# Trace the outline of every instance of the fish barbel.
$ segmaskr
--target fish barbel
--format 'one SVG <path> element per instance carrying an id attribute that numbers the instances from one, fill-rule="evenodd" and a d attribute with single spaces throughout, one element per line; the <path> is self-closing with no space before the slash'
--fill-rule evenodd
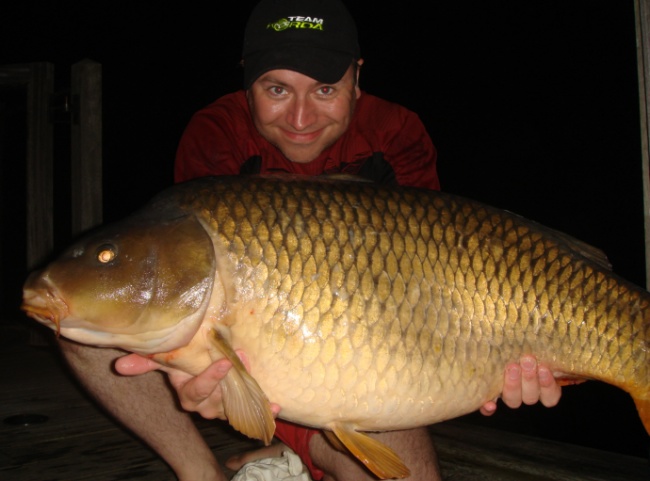
<path id="1" fill-rule="evenodd" d="M 222 383 L 224 408 L 230 424 L 247 435 L 270 442 L 275 427 L 268 399 L 282 406 L 280 418 L 317 428 L 338 439 L 379 478 L 406 477 L 410 471 L 392 451 L 364 433 L 424 426 L 470 413 L 502 392 L 504 366 L 529 353 L 551 368 L 557 378 L 592 379 L 615 385 L 631 394 L 646 430 L 650 433 L 650 293 L 613 274 L 603 253 L 571 237 L 508 212 L 450 194 L 413 188 L 385 188 L 371 183 L 288 176 L 199 178 L 170 188 L 125 220 L 91 231 L 41 272 L 34 272 L 25 283 L 23 308 L 27 314 L 72 340 L 91 345 L 123 348 L 197 375 L 215 360 L 227 356 L 235 365 Z M 247 372 L 234 350 L 243 349 L 251 363 Z"/>

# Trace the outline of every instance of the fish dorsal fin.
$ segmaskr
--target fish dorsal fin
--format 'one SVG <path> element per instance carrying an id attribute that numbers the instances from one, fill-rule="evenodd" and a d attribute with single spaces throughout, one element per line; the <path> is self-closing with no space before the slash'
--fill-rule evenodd
<path id="1" fill-rule="evenodd" d="M 272 440 L 275 429 L 275 422 L 268 399 L 257 382 L 247 371 L 245 367 L 229 343 L 217 329 L 211 331 L 213 341 L 218 350 L 232 363 L 233 367 L 221 382 L 222 395 L 225 415 L 233 428 L 249 437 L 262 440 L 267 447 Z"/>
<path id="2" fill-rule="evenodd" d="M 612 270 L 612 266 L 604 252 L 600 249 L 567 234 L 557 231 L 553 231 L 553 234 L 557 236 L 575 251 L 579 253 L 584 257 L 591 261 L 608 270 Z"/>
<path id="3" fill-rule="evenodd" d="M 372 438 L 366 434 L 356 431 L 350 424 L 344 423 L 331 423 L 330 427 L 340 442 L 358 459 L 372 472 L 381 479 L 398 478 L 404 478 L 410 475 L 410 471 L 395 452 L 382 443 Z"/>
<path id="4" fill-rule="evenodd" d="M 318 179 L 321 180 L 337 182 L 361 182 L 372 183 L 373 181 L 369 179 L 356 174 L 342 173 L 329 173 L 325 174 L 318 175 Z"/>
<path id="5" fill-rule="evenodd" d="M 606 254 L 600 249 L 561 231 L 544 226 L 534 221 L 526 219 L 519 215 L 510 211 L 504 211 L 514 216 L 519 219 L 523 219 L 524 222 L 551 237 L 557 242 L 564 245 L 571 250 L 579 254 L 588 260 L 607 270 L 612 270 L 612 266 Z"/>

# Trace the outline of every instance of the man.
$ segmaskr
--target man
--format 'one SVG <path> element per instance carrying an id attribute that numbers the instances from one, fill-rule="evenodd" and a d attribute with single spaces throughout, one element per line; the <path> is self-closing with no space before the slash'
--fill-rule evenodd
<path id="1" fill-rule="evenodd" d="M 227 95 L 194 115 L 179 145 L 175 170 L 176 182 L 207 175 L 263 173 L 281 171 L 307 175 L 340 172 L 358 175 L 385 184 L 439 188 L 436 166 L 436 150 L 419 118 L 412 112 L 361 91 L 358 82 L 362 61 L 354 21 L 339 0 L 263 0 L 253 11 L 246 28 L 243 56 L 245 90 Z M 173 399 L 160 377 L 152 373 L 134 378 L 111 376 L 109 362 L 118 355 L 115 351 L 93 349 L 63 342 L 64 353 L 83 382 L 114 415 L 152 446 L 170 465 L 181 481 L 224 480 L 225 476 L 189 418 L 174 408 Z M 158 369 L 167 372 L 184 408 L 208 418 L 224 418 L 219 384 L 231 366 L 226 360 L 218 361 L 197 377 L 165 368 L 134 354 L 117 359 L 116 370 L 125 375 L 143 374 Z M 319 432 L 279 421 L 276 435 L 299 455 L 315 479 L 358 480 L 375 478 L 350 456 L 335 450 Z M 534 358 L 527 357 L 506 369 L 503 399 L 511 408 L 540 401 L 549 407 L 557 403 L 561 392 L 548 369 L 537 366 Z M 425 428 L 372 435 L 394 449 L 411 470 L 411 480 L 440 480 L 434 448 Z M 268 456 L 278 456 L 285 446 L 279 444 L 229 460 L 229 468 L 238 469 L 247 461 Z M 488 401 L 481 411 L 490 415 L 496 408 L 495 401 Z M 282 407 L 273 405 L 276 416 Z M 239 353 L 245 362 L 247 353 Z"/>

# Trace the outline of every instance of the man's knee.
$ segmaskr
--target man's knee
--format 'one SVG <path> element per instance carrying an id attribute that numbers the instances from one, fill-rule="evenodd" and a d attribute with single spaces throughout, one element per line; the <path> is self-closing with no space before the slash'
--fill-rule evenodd
<path id="1" fill-rule="evenodd" d="M 113 361 L 119 357 L 125 355 L 124 351 L 108 348 L 100 348 L 92 346 L 83 345 L 78 343 L 61 338 L 59 338 L 57 343 L 61 352 L 68 363 L 74 368 L 78 369 L 103 367 L 105 369 L 112 371 Z"/>
<path id="2" fill-rule="evenodd" d="M 434 446 L 427 428 L 419 428 L 410 430 L 369 434 L 394 450 L 411 471 L 411 479 L 427 479 L 433 481 L 440 480 L 440 473 Z M 336 480 L 345 481 L 352 479 L 359 480 L 377 480 L 360 462 L 358 462 L 351 454 L 338 451 L 327 441 L 324 435 L 319 434 L 312 436 L 309 447 L 309 452 L 313 462 L 326 473 Z"/>

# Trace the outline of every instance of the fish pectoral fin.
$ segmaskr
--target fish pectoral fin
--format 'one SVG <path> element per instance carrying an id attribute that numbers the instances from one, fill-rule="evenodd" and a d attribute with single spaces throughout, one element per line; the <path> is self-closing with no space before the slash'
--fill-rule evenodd
<path id="1" fill-rule="evenodd" d="M 387 446 L 365 434 L 355 430 L 350 424 L 344 423 L 333 423 L 330 427 L 340 442 L 373 473 L 381 479 L 398 478 L 404 478 L 410 475 L 410 471 L 395 452 Z"/>
<path id="2" fill-rule="evenodd" d="M 249 437 L 262 440 L 268 446 L 271 442 L 275 429 L 275 421 L 270 406 L 270 402 L 255 379 L 248 373 L 245 367 L 227 340 L 215 328 L 212 332 L 212 339 L 215 345 L 233 365 L 226 376 L 221 382 L 222 396 L 224 407 L 224 412 L 229 422 L 234 429 Z"/>

